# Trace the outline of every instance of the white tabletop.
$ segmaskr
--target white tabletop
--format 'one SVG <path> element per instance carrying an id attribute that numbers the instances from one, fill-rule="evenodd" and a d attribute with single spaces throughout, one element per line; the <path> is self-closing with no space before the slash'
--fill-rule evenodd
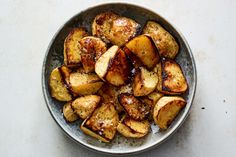
<path id="1" fill-rule="evenodd" d="M 15 156 L 20 156 L 24 157 L 33 156 L 55 156 L 59 157 L 66 156 L 79 156 L 83 157 L 88 156 L 105 156 L 96 154 L 78 145 L 66 137 L 51 117 L 48 111 L 43 98 L 41 87 L 41 69 L 44 55 L 47 47 L 54 34 L 61 25 L 72 16 L 80 11 L 97 4 L 104 3 L 106 0 L 93 0 L 89 2 L 86 0 L 81 1 L 77 0 L 41 0 L 37 1 L 27 0 L 0 0 L 0 96 L 1 100 L 0 119 L 0 153 L 2 157 Z M 173 137 L 159 147 L 136 156 L 180 157 L 213 156 L 225 157 L 236 155 L 236 82 L 236 64 L 235 60 L 236 56 L 236 49 L 232 46 L 236 46 L 236 0 L 200 0 L 196 1 L 182 0 L 175 1 L 169 0 L 150 1 L 138 0 L 134 0 L 129 2 L 152 9 L 172 23 L 184 34 L 192 49 L 196 61 L 198 76 L 198 81 L 197 90 L 193 106 L 189 116 L 184 124 Z"/>

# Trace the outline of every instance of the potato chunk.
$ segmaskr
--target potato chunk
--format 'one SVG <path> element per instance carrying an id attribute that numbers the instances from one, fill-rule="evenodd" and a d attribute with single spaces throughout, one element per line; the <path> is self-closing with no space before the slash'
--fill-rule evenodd
<path id="1" fill-rule="evenodd" d="M 88 36 L 88 35 L 87 31 L 83 28 L 74 28 L 69 34 L 66 38 L 64 44 L 64 64 L 67 66 L 78 66 L 81 61 L 81 51 L 79 42 L 83 37 Z"/>
<path id="2" fill-rule="evenodd" d="M 157 90 L 163 93 L 168 94 L 179 94 L 184 93 L 187 89 L 188 87 L 186 79 L 182 71 L 180 66 L 174 61 L 169 59 L 162 59 L 161 64 L 157 66 L 158 72 L 158 81 Z"/>
<path id="3" fill-rule="evenodd" d="M 174 119 L 178 114 L 182 108 L 186 105 L 186 101 L 182 98 L 177 96 L 165 96 L 161 98 L 160 98 L 156 105 L 155 105 L 154 109 L 153 118 L 155 122 L 160 128 L 164 130 L 168 128 L 168 127 Z"/>
<path id="4" fill-rule="evenodd" d="M 110 35 L 108 37 L 112 44 L 116 45 L 121 46 L 127 42 L 133 37 L 137 34 L 140 28 L 140 25 L 136 22 L 133 20 L 129 18 L 123 17 L 119 17 L 115 19 L 114 19 L 112 23 L 112 26 L 110 31 Z"/>
<path id="5" fill-rule="evenodd" d="M 140 121 L 136 121 L 128 117 L 124 118 L 124 120 L 121 120 L 118 125 L 117 127 L 117 131 L 122 135 L 126 137 L 133 138 L 140 138 L 145 136 L 148 132 L 150 128 L 150 125 L 148 121 L 146 120 Z"/>
<path id="6" fill-rule="evenodd" d="M 69 91 L 66 85 L 65 80 L 64 80 L 60 71 L 59 68 L 55 68 L 51 73 L 49 80 L 49 84 L 51 92 L 51 96 L 60 101 L 68 101 L 72 100 L 72 96 Z"/>
<path id="7" fill-rule="evenodd" d="M 94 72 L 95 68 L 95 61 L 107 50 L 106 45 L 100 38 L 92 37 L 93 36 L 89 36 L 82 38 L 79 42 L 81 46 L 81 59 L 83 67 L 86 73 L 90 72 Z"/>
<path id="8" fill-rule="evenodd" d="M 143 33 L 151 35 L 151 36 L 157 47 L 159 51 L 160 56 L 163 57 L 174 59 L 177 54 L 178 54 L 179 48 L 178 44 L 172 35 L 168 32 L 159 24 L 153 21 L 148 21 L 146 25 L 143 30 Z"/>
<path id="9" fill-rule="evenodd" d="M 75 112 L 80 118 L 84 119 L 88 118 L 88 115 L 89 117 L 98 105 L 101 99 L 101 97 L 96 95 L 88 95 L 86 96 L 80 97 L 74 100 L 71 105 Z"/>
<path id="10" fill-rule="evenodd" d="M 104 142 L 110 142 L 114 137 L 116 133 L 116 129 L 119 122 L 119 117 L 117 112 L 115 109 L 113 104 L 111 103 L 103 103 L 102 105 L 93 112 L 92 116 L 85 120 L 81 126 L 81 130 L 85 133 Z"/>
<path id="11" fill-rule="evenodd" d="M 127 93 L 123 93 L 118 96 L 119 103 L 120 103 L 124 108 L 128 115 L 135 120 L 142 120 L 149 114 L 149 110 L 150 110 L 149 106 L 143 103 L 132 95 Z"/>
<path id="12" fill-rule="evenodd" d="M 119 86 L 123 85 L 128 81 L 131 69 L 131 66 L 127 59 L 126 55 L 123 50 L 119 49 L 118 46 L 113 46 L 105 52 L 98 60 L 95 65 L 95 71 L 101 79 L 105 80 L 111 84 L 115 86 Z"/>
<path id="13" fill-rule="evenodd" d="M 79 117 L 78 116 L 72 108 L 71 104 L 73 103 L 70 102 L 66 103 L 63 107 L 63 114 L 65 118 L 68 122 L 72 122 L 76 121 Z"/>
<path id="14" fill-rule="evenodd" d="M 100 79 L 95 73 L 91 73 L 87 74 L 85 73 L 75 72 L 70 74 L 70 84 L 73 91 L 75 93 L 78 95 L 87 95 L 94 94 L 100 89 L 103 84 L 102 80 L 100 80 Z"/>
<path id="15" fill-rule="evenodd" d="M 138 36 L 129 41 L 125 46 L 135 55 L 136 55 L 148 69 L 152 69 L 159 61 L 160 57 L 159 56 L 158 51 L 155 45 L 155 44 L 150 36 L 146 35 L 142 35 Z M 132 58 L 134 57 L 129 57 Z"/>
<path id="16" fill-rule="evenodd" d="M 154 91 L 157 85 L 158 81 L 158 77 L 156 73 L 155 72 L 151 72 L 142 67 L 141 67 L 139 71 L 137 72 L 136 73 L 134 77 L 133 88 L 134 96 L 144 96 L 149 94 Z"/>

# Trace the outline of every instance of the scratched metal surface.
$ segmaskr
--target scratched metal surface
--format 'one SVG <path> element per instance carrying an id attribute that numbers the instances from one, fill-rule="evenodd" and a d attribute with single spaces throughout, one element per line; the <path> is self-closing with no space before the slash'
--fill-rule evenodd
<path id="1" fill-rule="evenodd" d="M 0 10 L 0 32 L 1 36 L 0 59 L 1 57 L 0 68 L 1 72 L 0 79 L 1 108 L 0 113 L 0 152 L 1 156 L 87 156 L 91 157 L 96 156 L 101 157 L 106 155 L 101 155 L 88 150 L 80 146 L 64 135 L 60 129 L 52 119 L 46 107 L 41 90 L 41 70 L 44 54 L 50 41 L 58 28 L 68 19 L 80 11 L 97 4 L 110 1 L 99 0 L 99 1 L 79 1 L 75 0 L 69 1 L 44 0 L 40 1 L 20 0 L 8 1 L 1 1 Z M 193 52 L 196 62 L 198 74 L 198 86 L 195 99 L 189 116 L 183 125 L 174 136 L 157 148 L 135 156 L 141 157 L 146 156 L 152 157 L 157 156 L 164 157 L 187 156 L 191 156 L 195 157 L 200 156 L 235 156 L 236 136 L 236 108 L 235 104 L 236 100 L 235 94 L 236 86 L 234 82 L 236 78 L 235 50 L 234 46 L 236 42 L 235 36 L 236 21 L 235 23 L 236 11 L 236 2 L 231 0 L 224 0 L 192 1 L 182 0 L 178 1 L 162 0 L 156 2 L 150 1 L 133 0 L 128 2 L 140 5 L 155 11 L 172 23 L 182 32 L 187 39 Z"/>

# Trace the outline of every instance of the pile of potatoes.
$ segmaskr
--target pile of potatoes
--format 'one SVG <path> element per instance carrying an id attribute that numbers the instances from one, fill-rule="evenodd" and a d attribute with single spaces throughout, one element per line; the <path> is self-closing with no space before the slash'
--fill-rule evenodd
<path id="1" fill-rule="evenodd" d="M 129 18 L 121 16 L 111 12 L 106 12 L 97 15 L 92 24 L 92 36 L 83 27 L 75 28 L 67 35 L 64 44 L 64 64 L 60 67 L 55 68 L 51 73 L 49 83 L 51 92 L 51 96 L 60 101 L 66 102 L 63 108 L 63 113 L 67 122 L 73 122 L 79 119 L 85 119 L 80 127 L 83 132 L 103 142 L 110 142 L 114 137 L 117 131 L 125 137 L 134 138 L 141 138 L 148 134 L 150 128 L 150 124 L 153 120 L 161 130 L 166 130 L 182 108 L 186 105 L 186 101 L 178 95 L 184 94 L 188 87 L 187 82 L 179 65 L 174 60 L 179 51 L 179 47 L 174 37 L 159 24 L 153 21 L 147 21 L 142 31 L 140 24 Z"/>

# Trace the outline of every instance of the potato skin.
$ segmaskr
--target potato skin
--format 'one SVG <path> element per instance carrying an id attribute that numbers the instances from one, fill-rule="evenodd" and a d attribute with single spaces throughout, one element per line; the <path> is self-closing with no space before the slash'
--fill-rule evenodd
<path id="1" fill-rule="evenodd" d="M 162 59 L 161 64 L 162 65 L 158 65 L 158 74 L 159 82 L 158 80 L 157 90 L 165 94 L 175 95 L 177 94 L 181 94 L 185 92 L 187 90 L 188 86 L 186 79 L 183 73 L 181 68 L 175 61 L 168 59 Z"/>
<path id="2" fill-rule="evenodd" d="M 153 39 L 159 51 L 160 56 L 163 57 L 167 58 L 174 59 L 176 55 L 177 55 L 179 50 L 179 46 L 178 44 L 172 35 L 168 32 L 159 24 L 153 21 L 148 21 L 146 25 L 143 30 L 144 35 L 145 34 L 149 34 Z"/>
<path id="3" fill-rule="evenodd" d="M 127 43 L 126 42 L 125 47 L 131 51 L 134 55 L 136 55 L 143 64 L 144 65 L 150 70 L 155 67 L 155 65 L 159 62 L 160 58 L 159 55 L 158 50 L 155 45 L 152 38 L 148 35 L 147 35 L 143 34 L 145 35 L 140 35 L 134 38 Z M 131 59 L 135 57 L 130 57 Z"/>
<path id="4" fill-rule="evenodd" d="M 85 119 L 89 117 L 96 108 L 98 105 L 101 99 L 101 97 L 96 95 L 88 95 L 86 96 L 80 97 L 74 100 L 71 105 L 75 112 L 80 118 Z"/>
<path id="5" fill-rule="evenodd" d="M 67 102 L 63 107 L 63 114 L 67 122 L 72 122 L 76 121 L 79 117 L 78 116 L 74 111 L 71 105 L 73 103 L 71 102 Z"/>
<path id="6" fill-rule="evenodd" d="M 162 96 L 164 97 L 160 98 L 156 105 L 155 105 L 153 114 L 153 118 L 155 122 L 159 127 L 160 129 L 164 130 L 168 128 L 168 127 L 178 114 L 182 108 L 186 105 L 186 101 L 181 97 L 177 96 Z"/>
<path id="7" fill-rule="evenodd" d="M 59 69 L 60 68 L 56 68 L 51 72 L 49 80 L 49 84 L 51 92 L 51 96 L 60 101 L 68 101 L 72 100 L 72 96 L 68 90 L 66 84 L 63 79 L 62 75 Z"/>
<path id="8" fill-rule="evenodd" d="M 72 29 L 72 30 L 66 38 L 64 42 L 64 64 L 67 66 L 73 67 L 74 66 L 78 66 L 80 64 L 81 60 L 81 53 L 79 41 L 84 37 L 89 35 L 88 34 L 87 32 L 84 28 L 78 27 L 80 28 L 76 28 Z"/>
<path id="9" fill-rule="evenodd" d="M 123 93 L 118 96 L 119 103 L 124 107 L 124 108 L 127 113 L 132 119 L 137 120 L 142 120 L 146 118 L 149 113 L 150 109 L 148 105 L 144 104 L 139 100 L 132 95 L 127 93 Z"/>
<path id="10" fill-rule="evenodd" d="M 95 61 L 99 59 L 102 54 L 107 51 L 106 44 L 99 38 L 97 38 L 92 36 L 88 36 L 83 38 L 79 42 L 81 46 L 81 59 L 83 67 L 84 68 L 86 73 L 93 72 L 94 72 L 95 68 Z"/>
<path id="11" fill-rule="evenodd" d="M 113 104 L 111 103 L 102 103 L 100 107 L 95 110 L 91 116 L 87 119 L 85 121 L 82 125 L 81 129 L 87 134 L 96 138 L 102 139 L 99 137 L 101 137 L 106 140 L 102 140 L 102 141 L 107 142 L 111 141 L 114 137 L 116 133 L 116 129 L 119 122 L 119 117 L 117 112 L 115 109 Z M 91 131 L 92 132 L 94 133 L 92 134 L 90 134 Z M 88 130 L 90 130 L 90 133 L 87 131 Z M 83 128 L 88 128 L 86 129 Z"/>

